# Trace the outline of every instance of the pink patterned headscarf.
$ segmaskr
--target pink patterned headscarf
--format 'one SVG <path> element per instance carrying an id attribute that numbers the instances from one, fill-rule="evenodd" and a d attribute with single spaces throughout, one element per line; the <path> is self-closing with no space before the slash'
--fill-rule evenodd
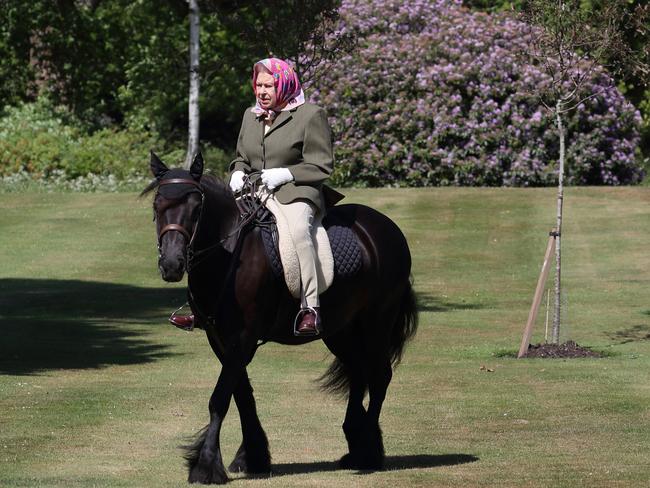
<path id="1" fill-rule="evenodd" d="M 253 70 L 252 81 L 254 93 L 259 70 L 263 67 L 273 75 L 277 99 L 276 106 L 269 110 L 262 108 L 256 100 L 256 106 L 251 110 L 259 116 L 264 115 L 272 119 L 276 116 L 278 112 L 291 110 L 305 103 L 305 97 L 299 80 L 297 75 L 291 66 L 286 62 L 277 58 L 267 58 L 255 63 Z"/>

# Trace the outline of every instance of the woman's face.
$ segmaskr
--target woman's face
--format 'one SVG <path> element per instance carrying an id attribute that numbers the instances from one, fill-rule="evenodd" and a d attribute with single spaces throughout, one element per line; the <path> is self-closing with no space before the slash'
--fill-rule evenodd
<path id="1" fill-rule="evenodd" d="M 256 96 L 260 106 L 264 109 L 268 110 L 275 107 L 277 99 L 273 76 L 268 72 L 261 70 L 257 76 L 255 88 Z"/>

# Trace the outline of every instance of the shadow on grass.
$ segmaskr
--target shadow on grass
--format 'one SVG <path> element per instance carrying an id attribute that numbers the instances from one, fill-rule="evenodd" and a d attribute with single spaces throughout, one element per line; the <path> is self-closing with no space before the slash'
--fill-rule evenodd
<path id="1" fill-rule="evenodd" d="M 471 303 L 463 301 L 459 302 L 454 302 L 446 300 L 427 294 L 421 293 L 417 293 L 417 307 L 420 312 L 444 312 L 458 310 L 479 310 L 485 307 L 481 304 Z"/>
<path id="2" fill-rule="evenodd" d="M 166 345 L 156 344 L 146 337 L 151 334 L 146 327 L 166 327 L 165 319 L 160 310 L 171 310 L 185 299 L 184 292 L 176 288 L 147 288 L 109 283 L 71 280 L 27 279 L 0 279 L 0 374 L 26 375 L 57 369 L 97 368 L 108 365 L 140 364 L 171 356 Z"/>
<path id="3" fill-rule="evenodd" d="M 518 350 L 510 349 L 499 349 L 499 350 L 494 351 L 493 356 L 499 358 L 514 358 L 516 359 L 518 354 Z"/>
<path id="4" fill-rule="evenodd" d="M 612 340 L 617 341 L 617 344 L 624 344 L 634 342 L 650 340 L 650 325 L 644 324 L 638 324 L 625 329 L 610 333 L 608 335 Z"/>
<path id="5" fill-rule="evenodd" d="M 469 463 L 478 461 L 480 459 L 473 455 L 461 454 L 431 455 L 422 454 L 418 455 L 396 456 L 387 456 L 385 459 L 385 470 L 389 471 L 398 470 L 433 468 L 443 466 L 450 466 Z M 321 472 L 337 471 L 343 469 L 339 467 L 338 461 L 324 461 L 320 462 L 273 464 L 272 468 L 273 472 L 272 477 L 290 475 L 307 474 Z M 368 474 L 374 471 L 358 471 L 357 474 Z"/>

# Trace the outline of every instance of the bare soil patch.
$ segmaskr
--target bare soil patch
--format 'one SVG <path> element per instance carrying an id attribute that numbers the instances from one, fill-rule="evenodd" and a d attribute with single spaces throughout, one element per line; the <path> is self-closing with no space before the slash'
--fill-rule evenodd
<path id="1" fill-rule="evenodd" d="M 525 357 L 542 358 L 573 358 L 596 357 L 603 357 L 603 355 L 588 348 L 579 345 L 573 341 L 568 341 L 562 344 L 553 344 L 543 343 L 535 345 L 531 344 L 529 347 Z"/>

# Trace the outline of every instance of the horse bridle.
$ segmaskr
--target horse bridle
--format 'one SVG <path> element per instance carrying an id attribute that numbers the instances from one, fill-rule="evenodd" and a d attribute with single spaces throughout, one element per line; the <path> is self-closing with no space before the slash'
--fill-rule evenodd
<path id="1" fill-rule="evenodd" d="M 173 184 L 187 184 L 196 187 L 189 192 L 198 192 L 201 196 L 201 204 L 199 216 L 193 226 L 192 235 L 181 224 L 167 224 L 162 228 L 158 237 L 158 250 L 160 256 L 162 238 L 167 232 L 174 231 L 180 232 L 186 239 L 188 261 L 187 268 L 188 273 L 195 257 L 202 256 L 196 261 L 200 261 L 217 247 L 233 237 L 236 237 L 236 248 L 233 252 L 237 255 L 241 248 L 241 242 L 239 237 L 243 229 L 251 223 L 260 210 L 265 207 L 264 202 L 253 199 L 259 184 L 259 173 L 246 176 L 243 188 L 241 192 L 242 196 L 246 195 L 250 198 L 244 198 L 242 203 L 237 199 L 237 205 L 240 212 L 240 219 L 234 230 L 215 244 L 195 253 L 193 249 L 193 242 L 200 223 L 205 201 L 205 194 L 200 183 L 192 179 L 182 178 L 170 178 L 159 182 L 158 186 Z M 214 317 L 199 313 L 198 304 L 194 301 L 193 309 L 198 315 L 203 315 L 208 323 L 214 321 Z M 228 281 L 236 268 L 236 260 L 232 260 L 227 273 L 226 281 Z M 267 342 L 267 339 L 261 339 L 255 346 L 255 350 Z M 226 350 L 218 337 L 217 342 L 221 350 Z M 263 225 L 270 225 L 272 221 L 258 222 Z M 191 298 L 192 291 L 188 280 L 188 291 Z M 222 299 L 222 293 L 220 293 L 216 303 L 220 303 Z"/>
<path id="2" fill-rule="evenodd" d="M 186 239 L 188 251 L 190 250 L 196 234 L 200 220 L 200 215 L 193 225 L 192 234 L 189 233 L 182 225 L 173 223 L 165 225 L 161 230 L 158 236 L 158 249 L 160 255 L 162 244 L 162 237 L 168 232 L 173 231 L 180 232 Z M 201 213 L 203 209 L 204 194 L 203 189 L 198 181 L 192 179 L 180 178 L 170 178 L 159 182 L 159 187 L 164 185 L 175 184 L 182 184 L 191 185 L 196 188 L 189 191 L 188 193 L 197 192 L 201 194 Z"/>
<path id="3" fill-rule="evenodd" d="M 241 191 L 242 198 L 236 200 L 240 214 L 238 223 L 232 231 L 215 244 L 199 251 L 193 250 L 193 244 L 201 219 L 205 196 L 202 186 L 196 180 L 184 178 L 172 178 L 160 181 L 159 186 L 174 184 L 187 184 L 197 188 L 189 191 L 201 193 L 201 207 L 199 215 L 193 226 L 192 235 L 181 225 L 173 223 L 165 225 L 161 230 L 158 237 L 158 250 L 160 256 L 162 243 L 162 238 L 167 232 L 174 231 L 180 232 L 186 239 L 187 244 L 188 270 L 208 255 L 215 249 L 234 237 L 237 244 L 242 230 L 257 218 L 260 210 L 265 208 L 265 202 L 254 198 L 259 184 L 259 176 L 262 172 L 255 172 L 245 176 L 244 186 Z M 268 225 L 274 222 L 257 220 L 258 225 Z"/>

